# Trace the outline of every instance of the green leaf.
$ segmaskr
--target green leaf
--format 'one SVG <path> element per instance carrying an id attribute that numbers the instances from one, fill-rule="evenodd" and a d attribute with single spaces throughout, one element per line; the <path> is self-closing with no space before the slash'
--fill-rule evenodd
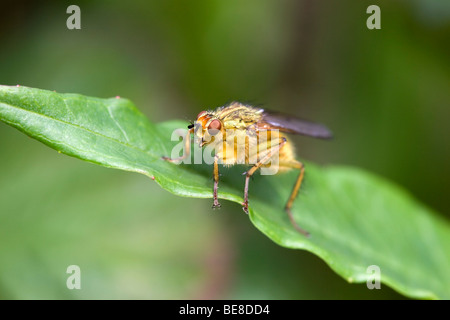
<path id="1" fill-rule="evenodd" d="M 294 216 L 300 225 L 312 234 L 308 239 L 294 230 L 283 208 L 296 177 L 296 172 L 271 176 L 256 176 L 250 185 L 250 219 L 257 228 L 275 242 L 285 247 L 307 250 L 319 256 L 334 270 L 349 282 L 364 282 L 371 277 L 366 268 L 372 265 L 379 266 L 383 283 L 410 297 L 450 299 L 450 225 L 437 214 L 416 201 L 403 189 L 383 179 L 358 169 L 345 167 L 332 167 L 322 168 L 310 163 L 306 163 L 305 179 L 300 194 L 293 207 Z M 126 99 L 101 99 L 72 94 L 61 94 L 49 91 L 20 87 L 0 86 L 0 119 L 53 148 L 63 153 L 108 167 L 141 173 L 154 178 L 165 189 L 175 194 L 189 197 L 212 198 L 212 167 L 204 165 L 177 165 L 161 160 L 161 156 L 169 155 L 176 142 L 170 140 L 173 129 L 186 127 L 186 123 L 177 121 L 154 125 Z M 245 169 L 238 166 L 221 169 L 219 197 L 241 204 L 244 180 L 241 174 Z M 244 214 L 241 210 L 237 208 L 237 214 Z"/>

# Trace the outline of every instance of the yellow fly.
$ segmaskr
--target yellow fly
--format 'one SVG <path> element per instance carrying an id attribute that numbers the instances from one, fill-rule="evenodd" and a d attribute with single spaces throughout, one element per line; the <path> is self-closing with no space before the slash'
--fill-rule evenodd
<path id="1" fill-rule="evenodd" d="M 304 165 L 295 159 L 295 153 L 292 145 L 283 133 L 301 134 L 317 138 L 327 139 L 332 137 L 331 132 L 323 125 L 302 120 L 285 114 L 274 112 L 233 101 L 231 104 L 221 107 L 213 111 L 203 111 L 199 113 L 195 122 L 188 126 L 189 131 L 185 140 L 185 152 L 180 158 L 163 157 L 164 160 L 175 162 L 183 160 L 190 155 L 190 135 L 194 134 L 195 141 L 200 147 L 209 146 L 215 149 L 213 174 L 214 178 L 213 201 L 213 208 L 221 207 L 218 199 L 219 163 L 226 165 L 242 164 L 253 165 L 248 171 L 244 172 L 245 177 L 243 210 L 248 214 L 248 195 L 249 179 L 258 169 L 268 167 L 276 163 L 278 172 L 283 172 L 293 169 L 299 170 L 299 174 L 285 206 L 285 210 L 293 226 L 307 237 L 309 233 L 297 225 L 291 213 L 291 207 L 299 191 L 304 175 Z"/>

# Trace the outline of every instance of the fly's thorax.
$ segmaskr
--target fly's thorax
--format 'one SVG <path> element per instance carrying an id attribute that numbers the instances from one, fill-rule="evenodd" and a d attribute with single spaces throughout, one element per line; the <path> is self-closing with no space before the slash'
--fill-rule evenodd
<path id="1" fill-rule="evenodd" d="M 222 163 L 227 164 L 255 164 L 270 153 L 274 153 L 274 157 L 278 157 L 278 153 L 277 148 L 282 140 L 278 130 L 251 130 L 230 129 L 223 131 L 222 139 L 215 144 L 215 151 Z"/>
<path id="2" fill-rule="evenodd" d="M 227 129 L 245 129 L 261 120 L 264 109 L 257 108 L 237 102 L 233 102 L 226 106 L 219 108 L 214 112 L 214 116 L 221 120 Z"/>
<path id="3" fill-rule="evenodd" d="M 254 139 L 250 139 L 246 131 L 247 130 L 236 129 L 231 129 L 224 130 L 222 137 L 221 143 L 216 143 L 216 153 L 223 164 L 241 164 L 248 163 L 248 153 L 250 142 Z"/>

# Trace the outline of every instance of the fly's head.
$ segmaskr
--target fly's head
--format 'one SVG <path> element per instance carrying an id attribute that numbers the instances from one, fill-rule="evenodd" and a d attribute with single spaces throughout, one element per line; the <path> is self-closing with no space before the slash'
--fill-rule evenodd
<path id="1" fill-rule="evenodd" d="M 187 128 L 194 129 L 194 142 L 198 144 L 202 147 L 211 143 L 216 142 L 221 135 L 223 129 L 223 125 L 221 121 L 213 112 L 207 111 L 203 111 L 198 114 L 196 121 Z"/>

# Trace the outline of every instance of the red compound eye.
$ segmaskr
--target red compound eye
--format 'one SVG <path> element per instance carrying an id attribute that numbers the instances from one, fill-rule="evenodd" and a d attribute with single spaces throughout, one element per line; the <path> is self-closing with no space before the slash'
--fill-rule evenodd
<path id="1" fill-rule="evenodd" d="M 207 113 L 206 111 L 202 111 L 197 115 L 197 119 L 198 119 L 203 116 Z"/>
<path id="2" fill-rule="evenodd" d="M 221 128 L 221 124 L 220 120 L 216 119 L 215 119 L 211 121 L 208 127 L 208 130 L 214 130 L 219 131 Z"/>

